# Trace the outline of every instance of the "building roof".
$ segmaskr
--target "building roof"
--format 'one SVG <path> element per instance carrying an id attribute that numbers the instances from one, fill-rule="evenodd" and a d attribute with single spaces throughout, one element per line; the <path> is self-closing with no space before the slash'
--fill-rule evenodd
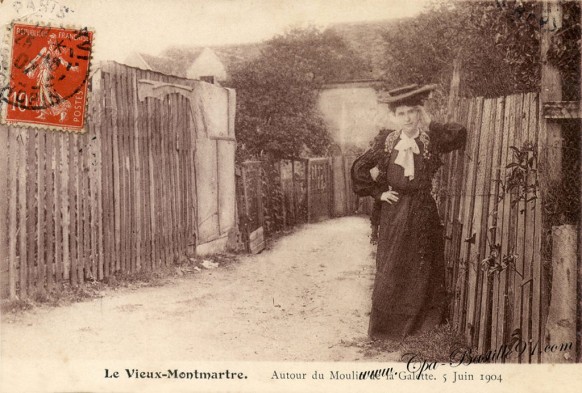
<path id="1" fill-rule="evenodd" d="M 138 53 L 151 68 L 154 71 L 160 72 L 165 74 L 178 76 L 181 77 L 186 77 L 187 70 L 198 57 L 202 51 L 202 49 L 196 51 L 190 52 L 185 56 L 180 57 L 158 56 L 148 55 L 150 54 Z"/>
<path id="2" fill-rule="evenodd" d="M 155 56 L 143 53 L 138 53 L 152 70 L 166 74 L 185 77 L 188 70 L 204 50 L 207 48 L 213 51 L 224 65 L 227 71 L 236 64 L 250 60 L 256 57 L 260 54 L 263 43 L 253 43 L 249 44 L 228 45 L 205 47 L 194 47 L 172 46 L 163 51 L 160 56 Z"/>
<path id="3" fill-rule="evenodd" d="M 331 81 L 323 85 L 321 89 L 353 88 L 378 88 L 383 87 L 385 82 L 381 79 L 352 79 L 354 80 Z"/>
<path id="4" fill-rule="evenodd" d="M 173 64 L 172 60 L 166 57 L 156 56 L 151 55 L 143 53 L 137 53 L 141 57 L 153 71 L 161 72 L 170 75 L 174 74 L 173 71 Z"/>
<path id="5" fill-rule="evenodd" d="M 227 71 L 236 64 L 250 60 L 260 55 L 264 43 L 253 43 L 249 44 L 225 45 L 206 47 L 214 52 L 224 65 Z M 167 57 L 175 60 L 175 71 L 184 75 L 189 67 L 195 61 L 205 48 L 203 47 L 194 47 L 174 46 L 166 49 L 162 54 Z"/>

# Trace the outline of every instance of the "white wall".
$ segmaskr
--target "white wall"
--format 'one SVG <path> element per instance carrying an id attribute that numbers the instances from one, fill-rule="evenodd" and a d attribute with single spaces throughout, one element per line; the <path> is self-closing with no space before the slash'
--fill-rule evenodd
<path id="1" fill-rule="evenodd" d="M 235 91 L 206 83 L 197 83 L 194 87 L 194 101 L 192 105 L 194 116 L 193 120 L 196 132 L 196 172 L 199 245 L 216 239 L 226 237 L 229 231 L 236 227 L 235 188 L 235 153 L 236 143 L 234 131 L 234 123 L 236 96 Z"/>
<path id="2" fill-rule="evenodd" d="M 380 128 L 391 128 L 388 116 L 389 111 L 387 105 L 378 103 L 376 91 L 371 87 L 341 85 L 337 87 L 321 89 L 318 100 L 318 106 L 331 133 L 333 140 L 341 146 L 354 145 L 361 147 L 368 147 L 369 143 L 377 134 Z"/>
<path id="3" fill-rule="evenodd" d="M 217 80 L 222 81 L 227 80 L 227 73 L 223 63 L 211 49 L 205 48 L 187 71 L 186 74 L 187 78 L 194 79 L 200 79 L 201 76 L 215 76 Z"/>

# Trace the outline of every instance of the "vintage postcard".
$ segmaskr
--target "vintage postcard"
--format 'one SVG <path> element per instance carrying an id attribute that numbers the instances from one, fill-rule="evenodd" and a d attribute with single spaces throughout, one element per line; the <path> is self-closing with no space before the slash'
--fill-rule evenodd
<path id="1" fill-rule="evenodd" d="M 581 123 L 581 14 L 579 1 L 351 0 L 0 0 L 0 392 L 414 392 L 418 391 L 499 392 L 578 392 L 582 387 L 582 275 L 580 267 Z"/>

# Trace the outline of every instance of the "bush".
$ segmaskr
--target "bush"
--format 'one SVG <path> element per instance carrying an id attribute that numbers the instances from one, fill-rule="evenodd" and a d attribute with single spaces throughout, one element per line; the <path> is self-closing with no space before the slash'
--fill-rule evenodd
<path id="1" fill-rule="evenodd" d="M 328 81 L 349 79 L 363 67 L 363 63 L 336 33 L 331 31 L 321 32 L 314 28 L 292 30 L 268 41 L 258 58 L 234 67 L 229 85 L 237 90 L 237 114 L 236 121 L 237 137 L 239 142 L 237 154 L 239 163 L 246 159 L 257 158 L 267 155 L 272 159 L 290 159 L 305 156 L 326 154 L 330 141 L 330 137 L 317 108 L 318 89 Z"/>

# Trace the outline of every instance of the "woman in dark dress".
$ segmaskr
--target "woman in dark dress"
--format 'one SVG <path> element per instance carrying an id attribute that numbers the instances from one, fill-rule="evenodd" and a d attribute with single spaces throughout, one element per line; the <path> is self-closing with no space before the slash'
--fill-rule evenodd
<path id="1" fill-rule="evenodd" d="M 432 178 L 441 164 L 440 154 L 464 147 L 467 129 L 456 123 L 441 124 L 430 120 L 422 105 L 435 85 L 420 87 L 413 85 L 391 91 L 387 101 L 395 122 L 398 126 L 397 130 L 389 134 L 384 143 L 384 149 L 370 149 L 355 161 L 352 168 L 353 190 L 360 196 L 371 196 L 382 203 L 376 263 L 376 273 L 372 298 L 372 307 L 368 332 L 371 338 L 383 338 L 399 340 L 419 330 L 425 330 L 442 322 L 445 305 L 443 235 L 436 204 L 431 194 Z"/>

